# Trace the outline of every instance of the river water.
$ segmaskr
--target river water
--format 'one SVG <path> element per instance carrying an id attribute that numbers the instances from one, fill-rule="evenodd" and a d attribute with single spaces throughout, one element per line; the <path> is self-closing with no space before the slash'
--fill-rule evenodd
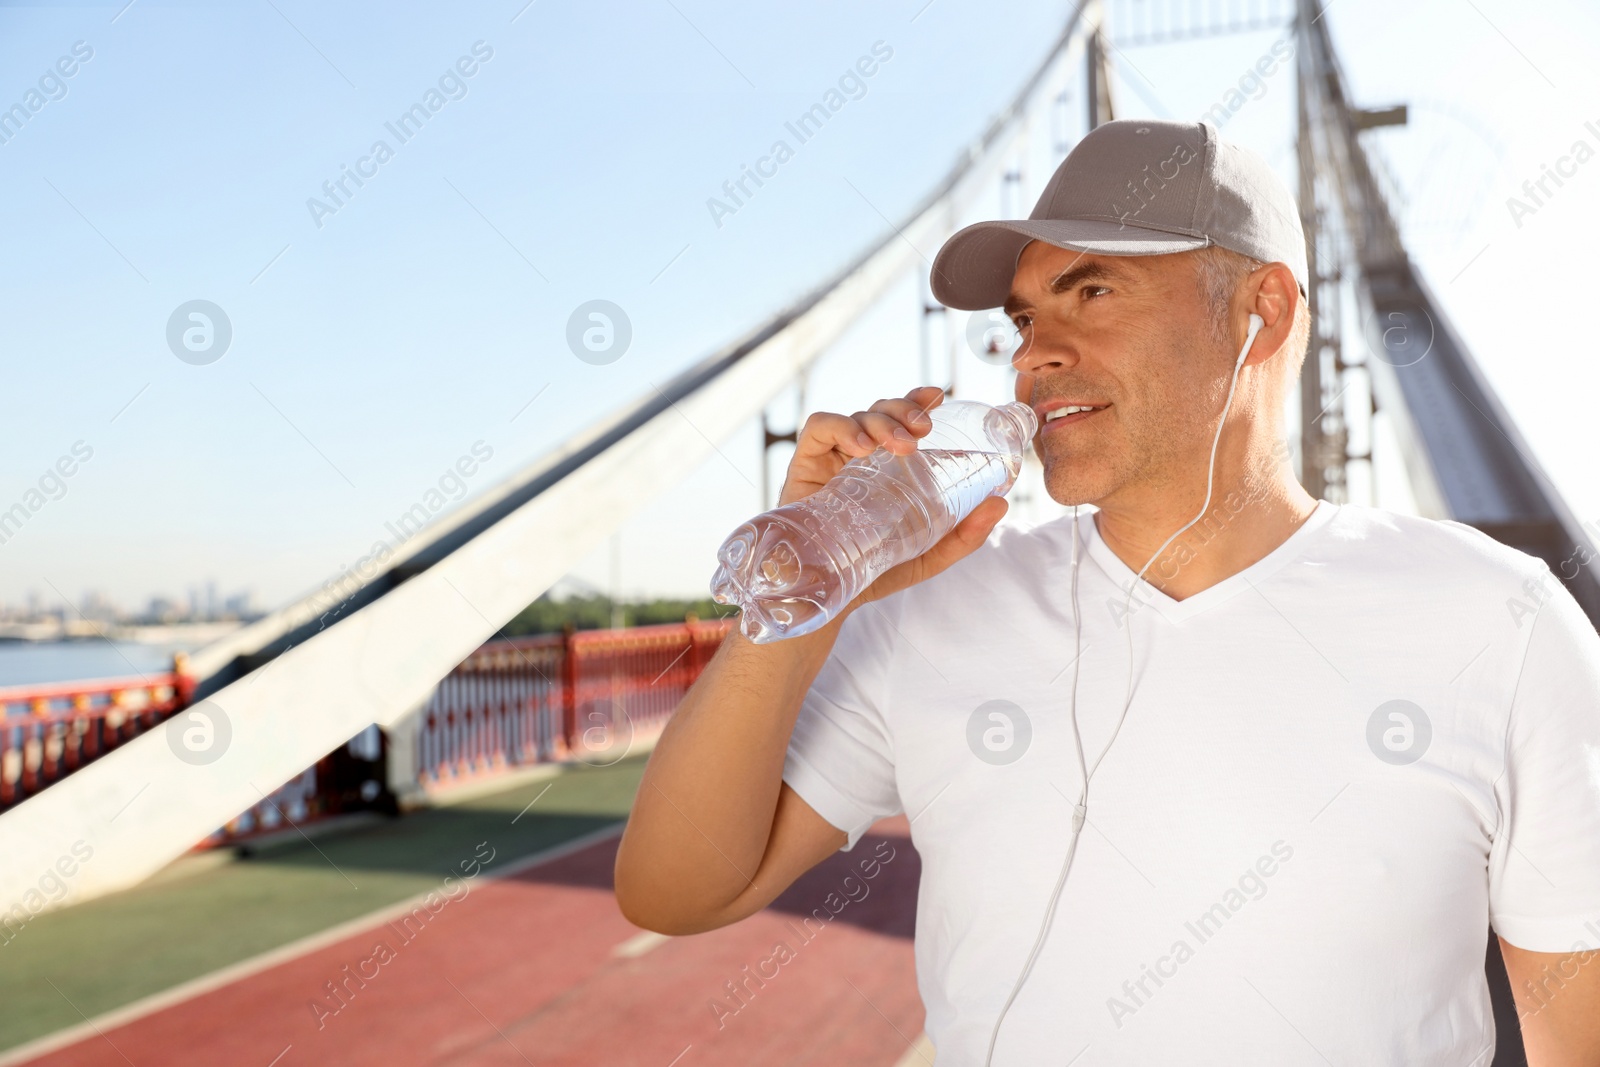
<path id="1" fill-rule="evenodd" d="M 110 677 L 135 677 L 170 671 L 173 652 L 190 651 L 203 642 L 147 643 L 94 639 L 57 642 L 0 642 L 0 687 Z"/>

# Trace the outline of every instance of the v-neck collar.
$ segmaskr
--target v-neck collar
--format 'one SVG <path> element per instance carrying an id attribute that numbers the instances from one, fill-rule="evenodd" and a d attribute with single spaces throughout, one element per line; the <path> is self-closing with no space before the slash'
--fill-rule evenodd
<path id="1" fill-rule="evenodd" d="M 1299 556 L 1307 542 L 1334 518 L 1341 506 L 1319 499 L 1313 512 L 1280 544 L 1260 560 L 1215 584 L 1182 600 L 1175 600 L 1144 579 L 1139 580 L 1129 612 L 1136 613 L 1141 605 L 1153 607 L 1170 622 L 1181 622 L 1224 602 L 1249 586 L 1258 585 L 1269 576 Z M 1101 538 L 1095 517 L 1098 512 L 1089 514 L 1083 536 L 1088 556 L 1094 559 L 1124 597 L 1135 580 L 1136 572 L 1122 561 Z"/>

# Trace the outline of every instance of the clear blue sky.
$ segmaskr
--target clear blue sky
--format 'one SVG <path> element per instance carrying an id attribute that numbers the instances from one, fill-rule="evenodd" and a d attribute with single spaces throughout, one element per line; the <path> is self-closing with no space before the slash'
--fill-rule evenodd
<path id="1" fill-rule="evenodd" d="M 476 492 L 766 317 L 865 246 L 917 199 L 1010 94 L 1058 28 L 1066 4 L 945 0 L 768 8 L 684 0 L 585 5 L 556 2 L 314 4 L 299 0 L 227 3 L 0 4 L 0 109 L 22 101 L 78 42 L 93 53 L 0 148 L 6 238 L 0 246 L 6 447 L 0 457 L 0 510 L 18 501 L 80 440 L 94 454 L 0 551 L 0 601 L 102 590 L 129 605 L 211 580 L 271 605 L 312 587 L 357 556 L 479 441 L 494 453 L 466 485 Z M 1516 226 L 1505 201 L 1581 138 L 1600 148 L 1600 97 L 1589 48 L 1600 36 L 1596 11 L 1573 0 L 1530 7 L 1504 0 L 1334 1 L 1329 18 L 1361 103 L 1411 102 L 1412 128 L 1378 134 L 1406 197 L 1414 253 L 1579 516 L 1600 520 L 1591 407 L 1597 386 L 1587 248 L 1600 238 L 1600 159 L 1581 166 L 1559 194 Z M 692 472 L 675 502 L 653 502 L 622 532 L 624 590 L 639 593 L 700 593 L 716 542 L 757 504 L 754 433 L 742 433 Z M 1274 37 L 1270 34 L 1130 50 L 1115 58 L 1122 113 L 1196 118 L 1236 82 Z M 909 284 L 831 354 L 812 391 L 813 406 L 856 408 L 915 384 L 915 293 Z M 879 40 L 894 50 L 866 87 L 738 213 L 715 226 L 705 202 Z M 1262 152 L 1292 180 L 1292 75 L 1285 70 L 1223 132 Z M 563 336 L 573 307 L 599 297 L 626 308 L 635 338 L 621 361 L 597 367 L 573 358 Z M 165 341 L 173 309 L 196 298 L 222 306 L 234 329 L 227 354 L 207 366 L 180 362 Z M 385 129 L 480 43 L 492 52 L 404 145 Z M 319 227 L 306 203 L 382 138 L 395 153 Z M 600 545 L 578 574 L 606 582 L 610 551 Z M 969 371 L 979 394 L 1004 388 L 981 367 Z M 1030 173 L 1029 205 L 1048 173 Z"/>

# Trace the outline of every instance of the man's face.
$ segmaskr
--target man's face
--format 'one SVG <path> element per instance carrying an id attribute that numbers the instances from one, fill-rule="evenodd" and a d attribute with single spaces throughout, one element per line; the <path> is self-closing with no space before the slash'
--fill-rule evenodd
<path id="1" fill-rule="evenodd" d="M 1098 504 L 1203 484 L 1212 440 L 1237 353 L 1221 348 L 1212 334 L 1215 310 L 1203 304 L 1191 253 L 1130 258 L 1082 254 L 1035 241 L 1026 246 L 1017 264 L 1006 312 L 1021 331 L 1022 343 L 1012 365 L 1017 369 L 1016 396 L 1041 414 L 1041 431 L 1036 443 L 1050 496 L 1060 504 Z M 1095 406 L 1098 410 L 1051 419 L 1047 416 L 1066 404 Z"/>

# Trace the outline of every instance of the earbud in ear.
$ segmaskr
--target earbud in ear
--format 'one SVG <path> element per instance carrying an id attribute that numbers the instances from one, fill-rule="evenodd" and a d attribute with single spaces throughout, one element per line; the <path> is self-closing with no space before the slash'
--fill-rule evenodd
<path id="1" fill-rule="evenodd" d="M 1249 325 L 1246 340 L 1236 362 L 1236 366 L 1241 366 L 1247 357 L 1253 345 L 1253 341 L 1258 333 L 1264 326 L 1264 320 L 1260 315 L 1253 313 L 1249 317 Z"/>

